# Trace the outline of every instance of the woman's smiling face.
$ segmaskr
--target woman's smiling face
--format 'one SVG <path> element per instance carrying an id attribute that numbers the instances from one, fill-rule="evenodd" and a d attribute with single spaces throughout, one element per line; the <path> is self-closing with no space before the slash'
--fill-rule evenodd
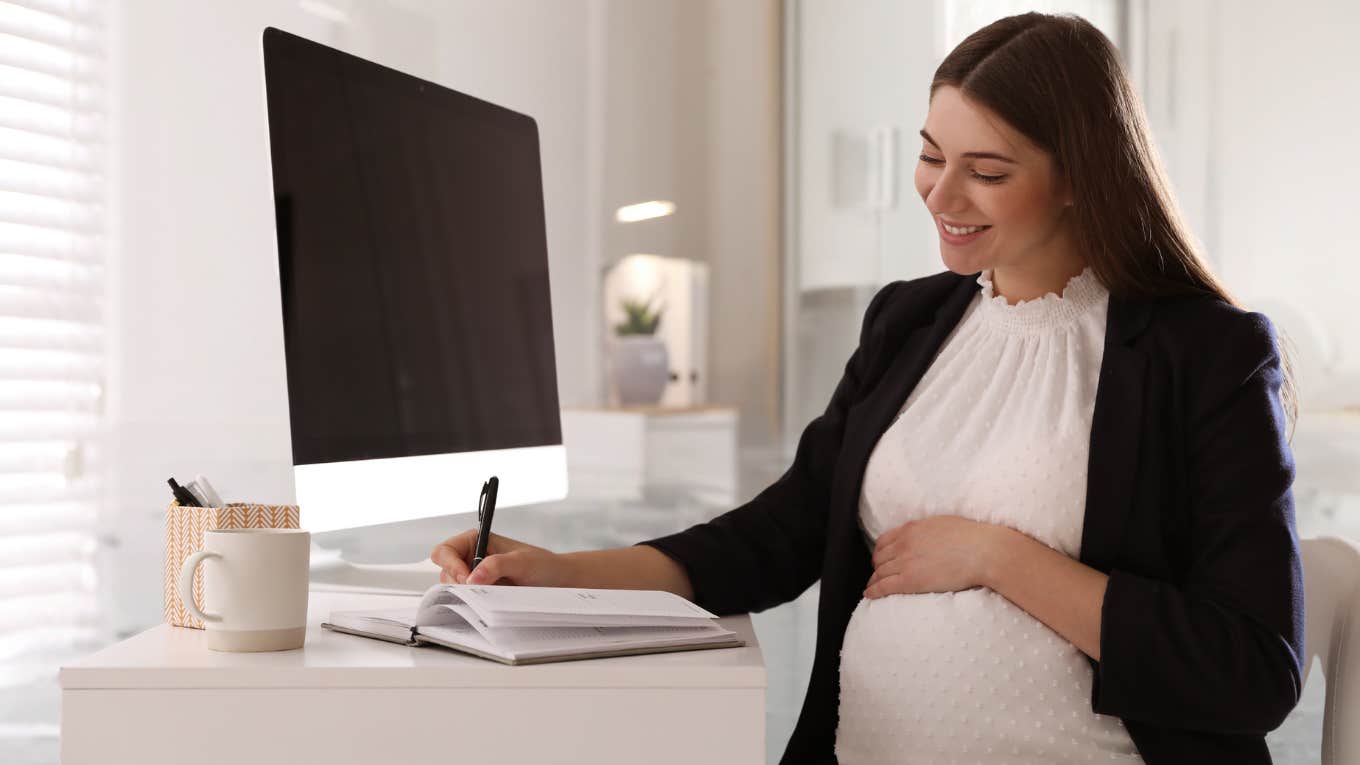
<path id="1" fill-rule="evenodd" d="M 1051 157 L 990 112 L 966 99 L 958 88 L 943 85 L 933 95 L 922 136 L 922 152 L 915 171 L 915 185 L 935 223 L 940 240 L 943 263 L 953 272 L 965 275 L 996 267 L 1041 272 L 1077 257 L 1072 222 L 1066 212 L 1071 199 Z M 987 227 L 976 233 L 952 234 L 945 226 L 964 228 Z"/>

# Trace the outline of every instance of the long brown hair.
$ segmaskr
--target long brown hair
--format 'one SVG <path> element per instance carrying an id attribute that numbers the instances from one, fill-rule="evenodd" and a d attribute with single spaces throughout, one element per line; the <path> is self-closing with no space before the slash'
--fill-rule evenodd
<path id="1" fill-rule="evenodd" d="M 1074 14 L 1053 15 L 1031 12 L 998 20 L 966 37 L 940 64 L 930 85 L 931 98 L 940 86 L 956 86 L 969 100 L 984 106 L 1053 157 L 1059 173 L 1068 180 L 1076 204 L 1071 208 L 1078 242 L 1093 271 L 1111 294 L 1122 298 L 1149 299 L 1190 295 L 1213 295 L 1234 306 L 1243 307 L 1210 270 L 1177 205 L 1161 160 L 1153 145 L 1145 111 L 1124 70 L 1117 49 L 1099 29 Z M 1283 369 L 1282 402 L 1291 424 L 1297 419 L 1298 409 L 1293 367 L 1283 331 L 1277 328 Z"/>

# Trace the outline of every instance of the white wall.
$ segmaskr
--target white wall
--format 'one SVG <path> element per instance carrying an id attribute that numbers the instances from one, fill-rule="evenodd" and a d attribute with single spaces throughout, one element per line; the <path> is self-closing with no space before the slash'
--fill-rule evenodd
<path id="1" fill-rule="evenodd" d="M 1354 151 L 1360 116 L 1356 75 L 1360 70 L 1360 53 L 1353 43 L 1360 33 L 1360 5 L 1332 0 L 1298 0 L 1285 5 L 1265 0 L 1216 1 L 1217 54 L 1215 65 L 1217 113 L 1213 120 L 1215 199 L 1210 240 L 1217 243 L 1216 259 L 1227 282 L 1248 305 L 1262 298 L 1287 301 L 1289 307 L 1315 316 L 1336 344 L 1341 361 L 1334 375 L 1350 375 L 1350 395 L 1335 389 L 1341 379 L 1313 376 L 1300 379 L 1305 402 L 1332 389 L 1332 398 L 1360 407 L 1360 230 L 1353 224 L 1360 197 L 1355 181 L 1360 172 L 1360 153 Z"/>
<path id="2" fill-rule="evenodd" d="M 709 0 L 707 67 L 703 72 L 707 95 L 708 149 L 707 153 L 708 261 L 711 267 L 710 324 L 710 400 L 739 406 L 741 417 L 740 443 L 749 450 L 776 445 L 782 429 L 781 370 L 782 341 L 781 292 L 782 267 L 780 262 L 782 129 L 781 76 L 782 28 L 779 0 Z"/>
<path id="3" fill-rule="evenodd" d="M 1360 118 L 1352 75 L 1360 68 L 1360 56 L 1349 43 L 1360 30 L 1360 8 L 1334 0 L 1305 0 L 1286 9 L 1262 0 L 1181 3 L 1159 0 L 1134 13 L 1136 40 L 1132 67 L 1180 205 L 1216 272 L 1247 307 L 1267 313 L 1290 342 L 1303 409 L 1318 411 L 1360 405 L 1360 262 L 1360 233 L 1344 223 L 1359 197 L 1349 181 L 1360 162 L 1346 147 Z"/>

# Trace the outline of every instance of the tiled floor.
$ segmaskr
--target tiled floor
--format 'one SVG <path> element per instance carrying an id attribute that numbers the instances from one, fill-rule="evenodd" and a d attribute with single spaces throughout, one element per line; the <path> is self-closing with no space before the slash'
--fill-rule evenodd
<path id="1" fill-rule="evenodd" d="M 654 491 L 638 501 L 602 501 L 578 498 L 542 506 L 517 509 L 496 515 L 497 532 L 562 551 L 621 546 L 698 523 L 727 509 L 697 503 L 680 491 Z M 815 585 L 798 600 L 753 616 L 768 668 L 767 717 L 768 762 L 777 763 L 792 729 L 803 699 L 815 641 L 815 617 L 818 589 Z M 37 765 L 57 762 L 58 697 L 54 675 L 37 686 L 0 691 L 0 762 L 16 765 Z M 470 515 L 384 528 L 383 534 L 336 538 L 347 547 L 347 557 L 358 562 L 416 559 L 424 557 L 435 542 L 474 524 Z M 1267 739 L 1278 764 L 1299 765 L 1319 762 L 1324 684 L 1316 671 L 1305 690 L 1305 697 L 1286 724 Z M 1302 484 L 1297 490 L 1300 537 L 1338 532 L 1360 540 L 1360 493 L 1313 490 Z M 742 467 L 741 496 L 749 498 L 784 471 L 783 460 L 753 458 Z"/>

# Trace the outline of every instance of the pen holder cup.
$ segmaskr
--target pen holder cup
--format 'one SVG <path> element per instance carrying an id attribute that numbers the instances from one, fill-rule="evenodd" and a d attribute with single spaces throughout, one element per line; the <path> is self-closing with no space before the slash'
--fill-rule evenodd
<path id="1" fill-rule="evenodd" d="M 188 507 L 172 504 L 166 509 L 165 522 L 163 583 L 164 621 L 174 626 L 203 629 L 205 624 L 185 608 L 178 591 L 178 580 L 184 561 L 196 551 L 203 549 L 205 532 L 218 529 L 247 528 L 300 528 L 298 505 L 273 505 L 233 502 L 221 507 Z M 196 606 L 202 611 L 203 603 L 203 574 L 201 566 L 194 574 L 193 591 Z"/>

